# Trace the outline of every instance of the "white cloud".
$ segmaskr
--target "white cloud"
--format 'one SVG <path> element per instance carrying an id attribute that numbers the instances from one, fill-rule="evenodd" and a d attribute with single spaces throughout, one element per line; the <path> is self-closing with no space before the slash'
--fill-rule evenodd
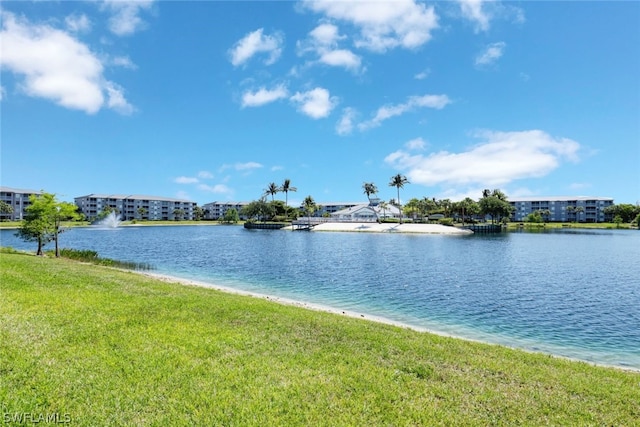
<path id="1" fill-rule="evenodd" d="M 279 165 L 275 165 L 277 166 L 272 166 L 270 170 L 273 171 L 279 171 L 284 169 L 284 167 Z"/>
<path id="2" fill-rule="evenodd" d="M 297 42 L 299 54 L 312 53 L 318 57 L 317 62 L 327 65 L 337 67 L 342 67 L 348 70 L 355 72 L 359 71 L 361 67 L 361 58 L 348 49 L 338 48 L 338 42 L 347 38 L 340 35 L 336 26 L 332 24 L 323 23 L 310 32 L 308 40 L 301 42 Z"/>
<path id="3" fill-rule="evenodd" d="M 212 173 L 207 171 L 202 171 L 198 172 L 198 178 L 205 179 L 211 179 L 214 177 Z"/>
<path id="4" fill-rule="evenodd" d="M 137 69 L 137 66 L 133 63 L 129 57 L 125 56 L 116 56 L 118 57 L 113 57 L 110 61 L 111 65 L 133 70 Z"/>
<path id="5" fill-rule="evenodd" d="M 242 107 L 255 107 L 264 105 L 287 97 L 288 95 L 288 91 L 284 85 L 280 85 L 273 89 L 268 90 L 263 87 L 255 92 L 247 91 L 242 96 Z"/>
<path id="6" fill-rule="evenodd" d="M 256 162 L 250 161 L 250 162 L 230 164 L 225 164 L 220 168 L 220 172 L 221 172 L 227 169 L 233 169 L 239 171 L 250 171 L 250 170 L 262 168 L 264 166 L 261 164 Z"/>
<path id="7" fill-rule="evenodd" d="M 343 67 L 349 70 L 356 71 L 360 69 L 361 65 L 361 58 L 348 50 L 342 49 L 333 50 L 320 53 L 319 61 L 324 64 L 332 66 Z"/>
<path id="8" fill-rule="evenodd" d="M 340 40 L 346 39 L 346 37 L 339 34 L 338 27 L 332 24 L 328 23 L 324 23 L 319 25 L 310 32 L 310 36 L 319 44 L 326 46 L 331 46 L 335 45 Z"/>
<path id="9" fill-rule="evenodd" d="M 289 99 L 296 104 L 299 111 L 308 116 L 314 119 L 320 119 L 328 116 L 337 103 L 336 97 L 331 97 L 329 91 L 319 87 L 303 93 L 298 92 Z"/>
<path id="10" fill-rule="evenodd" d="M 223 184 L 217 184 L 212 186 L 204 184 L 197 185 L 199 186 L 197 187 L 201 190 L 217 194 L 229 194 L 233 192 L 229 187 Z"/>
<path id="11" fill-rule="evenodd" d="M 65 23 L 68 30 L 72 32 L 80 33 L 84 33 L 90 31 L 91 27 L 91 22 L 87 16 L 83 14 L 79 15 L 73 14 L 75 15 L 70 15 L 65 18 Z"/>
<path id="12" fill-rule="evenodd" d="M 475 61 L 475 65 L 480 66 L 490 65 L 497 61 L 503 54 L 507 43 L 501 42 L 497 42 L 488 45 L 481 53 L 477 55 Z"/>
<path id="13" fill-rule="evenodd" d="M 247 170 L 262 168 L 263 166 L 262 164 L 255 162 L 248 162 L 244 163 L 236 163 L 234 166 L 235 169 L 240 171 Z"/>
<path id="14" fill-rule="evenodd" d="M 426 146 L 426 142 L 421 138 L 416 138 L 409 141 L 404 145 L 407 149 L 408 150 L 419 151 L 424 150 Z"/>
<path id="15" fill-rule="evenodd" d="M 343 114 L 339 121 L 336 125 L 336 131 L 338 135 L 347 135 L 351 133 L 353 129 L 354 125 L 354 121 L 357 116 L 356 110 L 350 107 L 348 107 L 343 109 Z"/>
<path id="16" fill-rule="evenodd" d="M 107 93 L 107 106 L 112 109 L 124 115 L 129 115 L 133 113 L 135 109 L 132 105 L 128 103 L 124 96 L 123 92 L 124 92 L 123 88 L 116 84 L 111 82 L 105 82 L 105 89 Z"/>
<path id="17" fill-rule="evenodd" d="M 263 34 L 263 27 L 246 35 L 233 46 L 229 51 L 231 62 L 234 66 L 238 66 L 247 62 L 250 58 L 259 53 L 265 53 L 269 55 L 265 63 L 266 65 L 270 65 L 276 62 L 279 58 L 282 51 L 283 37 L 279 32 L 272 35 L 267 35 Z"/>
<path id="18" fill-rule="evenodd" d="M 451 185 L 475 185 L 486 188 L 492 188 L 503 185 L 519 179 L 543 177 L 558 167 L 563 160 L 577 161 L 580 145 L 571 139 L 555 138 L 540 130 L 516 132 L 495 132 L 489 131 L 479 132 L 476 136 L 482 138 L 483 142 L 464 152 L 454 153 L 442 151 L 428 155 L 412 154 L 404 150 L 399 150 L 390 154 L 385 158 L 385 162 L 397 169 L 404 171 L 411 182 L 428 186 L 440 184 Z"/>
<path id="19" fill-rule="evenodd" d="M 64 107 L 84 111 L 90 114 L 97 113 L 104 105 L 124 114 L 133 113 L 133 108 L 124 97 L 122 87 L 103 78 L 103 64 L 90 50 L 87 46 L 65 32 L 46 25 L 33 25 L 25 20 L 16 18 L 12 13 L 4 12 L 2 16 L 2 31 L 0 35 L 2 42 L 2 54 L 0 58 L 2 69 L 6 69 L 24 78 L 21 87 L 22 91 L 30 96 L 48 99 Z M 105 91 L 108 99 L 105 104 Z"/>
<path id="20" fill-rule="evenodd" d="M 476 32 L 481 31 L 487 31 L 490 26 L 490 21 L 491 17 L 487 11 L 483 6 L 487 4 L 486 0 L 458 0 L 463 17 L 475 23 L 476 29 L 475 27 Z"/>
<path id="21" fill-rule="evenodd" d="M 199 182 L 198 178 L 192 177 L 181 176 L 174 179 L 174 182 L 180 184 L 190 184 L 197 183 Z"/>
<path id="22" fill-rule="evenodd" d="M 414 77 L 416 80 L 422 80 L 427 78 L 431 72 L 430 69 L 427 69 L 415 74 Z"/>
<path id="23" fill-rule="evenodd" d="M 146 23 L 139 16 L 140 11 L 144 9 L 150 9 L 154 0 L 104 0 L 103 9 L 109 10 L 112 14 L 109 20 L 109 28 L 111 32 L 119 36 L 125 36 L 130 35 L 145 27 Z"/>
<path id="24" fill-rule="evenodd" d="M 378 109 L 373 119 L 359 124 L 359 129 L 363 131 L 380 126 L 382 122 L 393 117 L 401 115 L 419 108 L 428 108 L 441 109 L 452 102 L 446 95 L 432 95 L 428 94 L 421 96 L 415 96 L 409 97 L 405 103 L 401 104 L 383 106 Z"/>
<path id="25" fill-rule="evenodd" d="M 379 52 L 398 47 L 413 49 L 423 45 L 431 39 L 431 32 L 438 28 L 438 19 L 433 7 L 428 7 L 413 0 L 377 1 L 364 2 L 357 1 L 305 0 L 304 5 L 315 12 L 322 13 L 333 19 L 345 21 L 357 27 L 361 33 L 355 43 L 356 47 L 360 47 Z"/>

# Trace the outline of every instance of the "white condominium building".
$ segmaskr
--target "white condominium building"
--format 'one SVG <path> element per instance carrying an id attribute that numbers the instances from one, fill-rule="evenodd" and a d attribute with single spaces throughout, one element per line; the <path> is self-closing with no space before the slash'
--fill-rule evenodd
<path id="1" fill-rule="evenodd" d="M 88 220 L 93 220 L 106 208 L 116 211 L 119 215 L 121 220 L 193 220 L 197 203 L 185 200 L 143 195 L 122 195 L 91 194 L 84 196 L 75 198 L 75 203 Z"/>
<path id="2" fill-rule="evenodd" d="M 0 200 L 8 204 L 12 208 L 12 212 L 0 212 L 0 220 L 20 221 L 24 218 L 25 210 L 30 204 L 29 196 L 34 195 L 38 195 L 43 193 L 41 191 L 24 189 L 19 189 L 2 186 L 0 188 Z"/>

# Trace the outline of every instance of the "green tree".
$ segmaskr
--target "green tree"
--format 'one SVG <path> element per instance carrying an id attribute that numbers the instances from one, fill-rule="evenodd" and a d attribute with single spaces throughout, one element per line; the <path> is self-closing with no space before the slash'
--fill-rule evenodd
<path id="1" fill-rule="evenodd" d="M 298 191 L 296 187 L 291 186 L 291 182 L 289 178 L 285 179 L 282 185 L 279 190 L 280 191 L 285 193 L 285 206 L 288 206 L 288 192 L 294 192 Z"/>
<path id="2" fill-rule="evenodd" d="M 236 209 L 235 208 L 231 208 L 226 210 L 223 216 L 222 221 L 222 222 L 227 223 L 237 223 L 239 220 L 239 215 Z"/>
<path id="3" fill-rule="evenodd" d="M 420 205 L 420 200 L 416 198 L 412 198 L 407 202 L 403 208 L 403 212 L 407 217 L 411 217 L 415 221 L 419 215 L 423 220 L 423 216 Z"/>
<path id="4" fill-rule="evenodd" d="M 573 222 L 579 222 L 579 214 L 583 212 L 584 210 L 585 209 L 581 206 L 567 206 L 566 209 L 567 213 L 572 213 L 576 216 L 575 217 Z"/>
<path id="5" fill-rule="evenodd" d="M 147 209 L 142 207 L 141 207 L 137 209 L 137 214 L 138 212 L 139 219 L 144 219 L 144 215 L 147 213 Z"/>
<path id="6" fill-rule="evenodd" d="M 59 244 L 59 234 L 63 232 L 62 223 L 63 221 L 80 219 L 80 215 L 77 211 L 77 206 L 71 203 L 58 201 L 54 194 L 42 192 L 42 194 L 30 196 L 30 204 L 25 210 L 25 217 L 19 230 L 16 234 L 26 241 L 34 241 L 38 243 L 37 251 L 37 255 L 43 255 L 43 248 L 45 244 L 51 241 L 55 241 L 55 256 L 60 257 Z"/>
<path id="7" fill-rule="evenodd" d="M 174 217 L 175 221 L 179 221 L 183 219 L 185 214 L 185 212 L 183 209 L 177 208 L 175 209 L 174 209 L 172 213 Z"/>
<path id="8" fill-rule="evenodd" d="M 402 212 L 400 200 L 400 189 L 404 187 L 404 185 L 409 183 L 408 179 L 404 175 L 399 174 L 392 176 L 388 186 L 396 187 L 398 196 L 397 201 L 398 208 L 400 209 L 400 217 L 399 222 L 402 223 Z"/>
<path id="9" fill-rule="evenodd" d="M 622 222 L 631 222 L 640 212 L 640 206 L 629 204 L 616 204 L 604 208 L 603 212 L 613 217 L 617 215 L 621 217 Z"/>
<path id="10" fill-rule="evenodd" d="M 261 197 L 258 201 L 253 201 L 248 204 L 241 209 L 241 214 L 246 217 L 252 220 L 255 219 L 262 220 L 264 223 L 268 219 L 272 218 L 275 213 L 273 205 L 269 203 L 267 203 L 265 197 Z"/>
<path id="11" fill-rule="evenodd" d="M 454 204 L 454 208 L 456 211 L 461 213 L 462 224 L 464 227 L 465 217 L 468 215 L 475 215 L 480 213 L 480 208 L 477 202 L 467 196 L 466 198 Z"/>
<path id="12" fill-rule="evenodd" d="M 6 216 L 10 216 L 14 211 L 13 207 L 9 204 L 4 201 L 0 201 L 0 216 L 2 217 Z"/>
<path id="13" fill-rule="evenodd" d="M 319 208 L 312 196 L 309 195 L 304 199 L 303 204 L 303 209 L 306 214 L 308 218 L 309 225 L 310 227 L 310 218 L 318 209 Z"/>
<path id="14" fill-rule="evenodd" d="M 383 214 L 383 221 L 386 217 L 386 211 L 388 208 L 388 203 L 384 201 L 380 201 L 382 202 L 379 202 L 378 207 L 382 210 Z"/>
<path id="15" fill-rule="evenodd" d="M 542 221 L 546 223 L 547 222 L 549 221 L 549 216 L 551 215 L 551 211 L 548 209 L 542 209 L 537 211 L 540 214 Z"/>
<path id="16" fill-rule="evenodd" d="M 537 210 L 527 215 L 524 220 L 525 222 L 534 223 L 541 223 L 543 222 L 543 218 L 539 210 Z"/>
<path id="17" fill-rule="evenodd" d="M 274 200 L 274 196 L 280 191 L 280 187 L 279 187 L 273 182 L 268 185 L 268 186 L 265 190 L 265 195 L 271 195 L 272 199 L 273 202 Z"/>
<path id="18" fill-rule="evenodd" d="M 509 217 L 513 209 L 511 205 L 508 202 L 505 194 L 501 191 L 496 189 L 492 192 L 486 188 L 483 192 L 483 196 L 478 203 L 480 208 L 480 212 L 485 215 L 491 215 L 492 223 L 499 222 L 502 217 Z"/>
<path id="19" fill-rule="evenodd" d="M 436 201 L 435 202 L 437 206 L 441 209 L 445 217 L 450 217 L 453 210 L 453 203 L 450 199 L 446 198 L 448 199 L 443 199 Z"/>
<path id="20" fill-rule="evenodd" d="M 375 195 L 378 191 L 377 187 L 374 183 L 370 182 L 366 182 L 362 184 L 363 192 L 367 197 L 370 207 L 371 205 L 371 195 Z M 372 207 L 377 222 L 380 222 L 377 212 L 374 207 L 373 209 Z"/>
<path id="21" fill-rule="evenodd" d="M 193 211 L 194 219 L 197 221 L 199 221 L 203 219 L 205 215 L 205 211 L 202 207 L 198 206 L 195 206 Z"/>

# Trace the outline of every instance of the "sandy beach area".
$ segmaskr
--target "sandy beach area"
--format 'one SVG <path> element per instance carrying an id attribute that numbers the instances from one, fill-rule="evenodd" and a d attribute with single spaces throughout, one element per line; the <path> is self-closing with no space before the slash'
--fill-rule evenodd
<path id="1" fill-rule="evenodd" d="M 394 233 L 410 233 L 433 234 L 460 235 L 474 234 L 472 231 L 455 227 L 447 226 L 436 224 L 421 224 L 405 223 L 401 224 L 393 223 L 369 223 L 335 222 L 329 222 L 317 225 L 312 229 L 315 231 L 328 231 L 361 232 Z"/>

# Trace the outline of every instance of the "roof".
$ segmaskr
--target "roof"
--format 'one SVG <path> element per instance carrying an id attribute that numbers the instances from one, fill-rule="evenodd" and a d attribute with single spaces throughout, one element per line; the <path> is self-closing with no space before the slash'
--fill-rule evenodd
<path id="1" fill-rule="evenodd" d="M 556 202 L 569 201 L 585 201 L 589 200 L 608 201 L 613 201 L 613 198 L 605 197 L 583 196 L 536 196 L 534 197 L 509 197 L 508 200 L 510 202 L 533 202 L 552 201 Z"/>
<path id="2" fill-rule="evenodd" d="M 41 194 L 44 192 L 41 190 L 21 189 L 3 186 L 0 186 L 0 192 L 18 193 L 23 194 Z"/>
<path id="3" fill-rule="evenodd" d="M 97 194 L 93 193 L 88 195 L 77 197 L 74 199 L 87 198 L 112 199 L 124 200 L 125 199 L 145 200 L 162 201 L 174 202 L 187 203 L 196 203 L 189 200 L 163 197 L 146 195 L 134 195 L 112 194 Z"/>

